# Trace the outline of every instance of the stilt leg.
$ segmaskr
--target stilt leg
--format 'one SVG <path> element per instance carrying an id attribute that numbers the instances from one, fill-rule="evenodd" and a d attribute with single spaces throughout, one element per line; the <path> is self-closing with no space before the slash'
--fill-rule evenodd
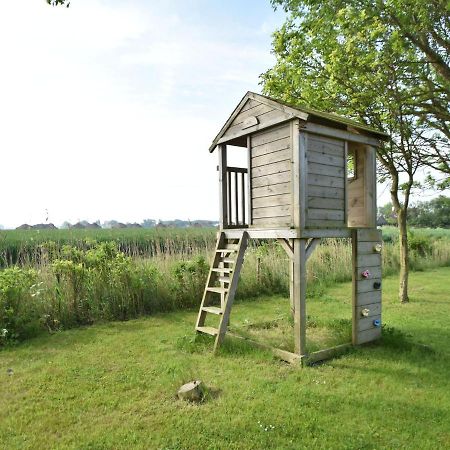
<path id="1" fill-rule="evenodd" d="M 294 314 L 294 329 L 295 353 L 301 356 L 306 355 L 306 245 L 307 241 L 304 239 L 294 239 L 293 281 L 293 292 Z"/>

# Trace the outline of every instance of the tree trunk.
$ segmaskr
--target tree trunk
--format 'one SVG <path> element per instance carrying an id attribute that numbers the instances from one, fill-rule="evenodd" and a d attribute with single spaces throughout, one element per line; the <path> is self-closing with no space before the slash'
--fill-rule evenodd
<path id="1" fill-rule="evenodd" d="M 399 299 L 401 303 L 409 303 L 408 290 L 409 266 L 408 248 L 407 227 L 406 212 L 405 208 L 400 208 L 397 212 L 398 216 L 397 217 L 399 233 L 400 259 L 399 290 Z"/>

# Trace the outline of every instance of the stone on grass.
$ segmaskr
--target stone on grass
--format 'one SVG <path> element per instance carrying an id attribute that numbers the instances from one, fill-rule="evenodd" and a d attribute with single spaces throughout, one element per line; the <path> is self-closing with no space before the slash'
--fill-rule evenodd
<path id="1" fill-rule="evenodd" d="M 204 389 L 203 384 L 200 380 L 196 380 L 183 385 L 179 390 L 177 394 L 178 398 L 184 400 L 194 402 L 199 402 L 203 400 L 204 394 Z"/>

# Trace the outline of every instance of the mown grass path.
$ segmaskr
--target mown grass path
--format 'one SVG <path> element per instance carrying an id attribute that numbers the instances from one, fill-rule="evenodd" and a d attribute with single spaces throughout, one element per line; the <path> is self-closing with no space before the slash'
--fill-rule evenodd
<path id="1" fill-rule="evenodd" d="M 383 343 L 358 349 L 342 357 L 318 366 L 301 369 L 274 360 L 270 354 L 230 340 L 218 356 L 212 356 L 209 344 L 192 342 L 195 312 L 179 312 L 121 323 L 112 323 L 45 336 L 0 353 L 0 449 L 122 449 L 211 449 L 388 448 L 433 449 L 450 448 L 450 267 L 411 275 L 411 304 L 402 306 L 396 303 L 397 279 L 389 278 L 384 281 L 384 323 L 397 331 L 387 331 Z M 314 314 L 340 318 L 350 318 L 349 283 L 331 288 L 322 299 L 309 299 L 309 308 Z M 237 305 L 233 311 L 232 324 L 257 319 L 271 319 L 287 309 L 288 299 L 271 298 Z M 205 404 L 192 405 L 174 399 L 179 385 L 193 379 L 202 379 L 212 390 Z"/>

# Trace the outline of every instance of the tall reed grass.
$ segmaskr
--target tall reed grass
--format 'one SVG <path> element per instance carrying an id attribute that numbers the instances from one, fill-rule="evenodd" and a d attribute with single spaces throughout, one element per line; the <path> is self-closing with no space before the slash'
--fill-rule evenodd
<path id="1" fill-rule="evenodd" d="M 40 265 L 45 260 L 47 243 L 51 242 L 55 251 L 59 251 L 64 245 L 70 245 L 81 249 L 86 248 L 91 241 L 101 242 L 115 242 L 120 250 L 128 256 L 135 257 L 148 257 L 161 255 L 185 253 L 189 254 L 200 249 L 207 250 L 214 248 L 217 230 L 213 228 L 157 228 L 144 229 L 85 229 L 49 230 L 0 230 L 0 268 L 13 265 L 30 266 Z"/>
<path id="2" fill-rule="evenodd" d="M 199 233 L 193 242 L 188 240 L 186 233 L 183 237 L 185 241 L 177 249 L 173 241 L 168 241 L 164 251 L 158 251 L 151 255 L 128 256 L 115 241 L 98 242 L 86 239 L 74 245 L 62 245 L 58 243 L 48 243 L 40 245 L 40 255 L 32 268 L 29 259 L 24 267 L 10 266 L 0 271 L 0 346 L 28 338 L 43 330 L 50 332 L 106 320 L 125 320 L 143 315 L 183 308 L 198 307 L 201 300 L 215 241 L 206 234 Z M 289 265 L 288 258 L 281 246 L 275 241 L 252 242 L 246 254 L 237 293 L 237 301 L 249 300 L 263 294 L 278 294 L 289 297 Z M 319 297 L 332 284 L 351 280 L 351 245 L 347 239 L 326 239 L 317 248 L 307 263 L 308 297 Z M 422 235 L 411 235 L 410 264 L 412 270 L 423 270 L 433 267 L 450 265 L 450 238 L 444 237 L 428 239 Z M 394 239 L 384 244 L 382 254 L 384 275 L 394 274 L 399 270 L 398 243 Z"/>

